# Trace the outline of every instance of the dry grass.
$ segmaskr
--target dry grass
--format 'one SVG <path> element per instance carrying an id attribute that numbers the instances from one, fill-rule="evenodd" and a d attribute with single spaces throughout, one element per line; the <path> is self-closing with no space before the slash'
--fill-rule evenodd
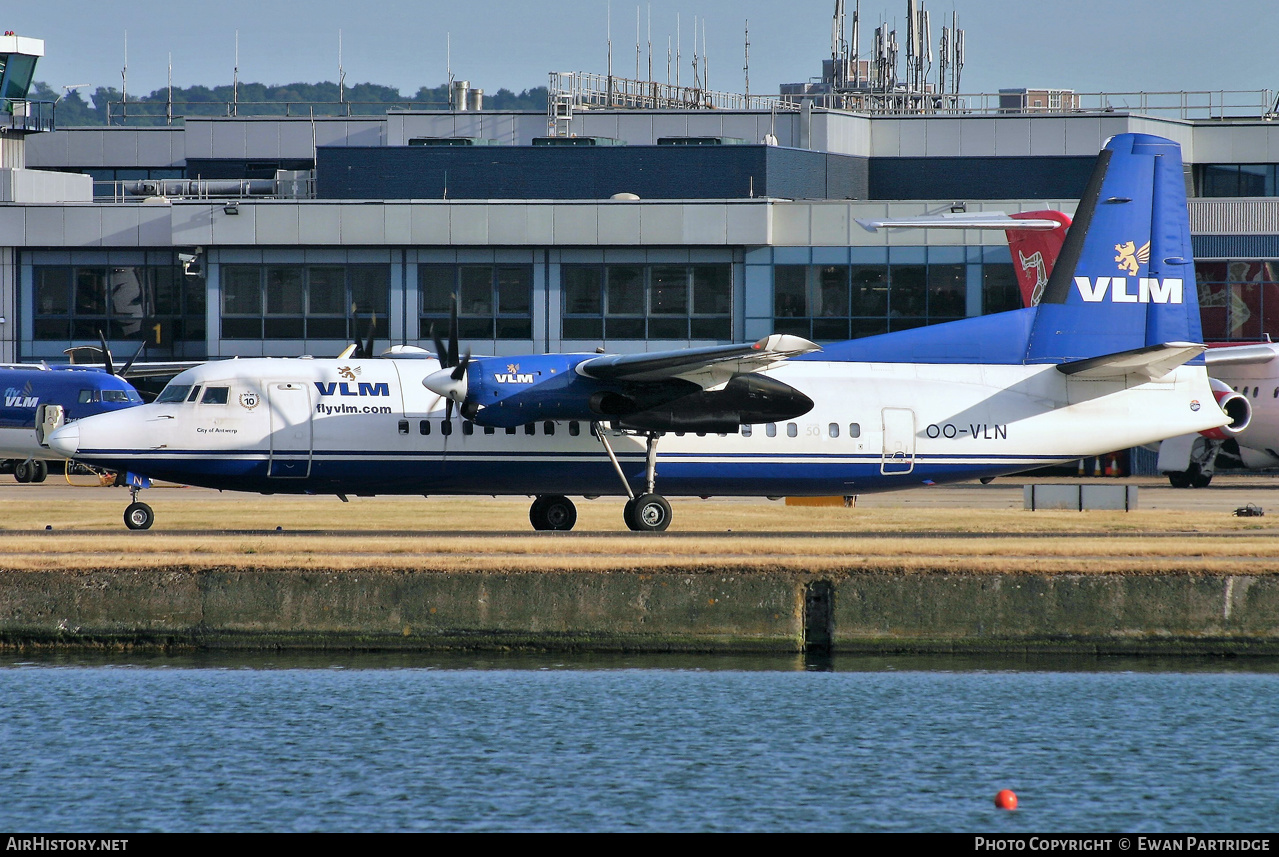
<path id="1" fill-rule="evenodd" d="M 1169 510 L 1122 512 L 1029 512 L 1013 508 L 798 507 L 768 501 L 675 499 L 675 522 L 670 533 L 635 535 L 624 532 L 617 498 L 579 502 L 579 525 L 573 534 L 535 534 L 528 530 L 526 499 L 356 498 L 344 505 L 331 497 L 257 497 L 158 487 L 144 497 L 157 511 L 157 528 L 143 534 L 126 531 L 120 518 L 128 495 L 120 490 L 63 490 L 23 493 L 21 502 L 6 502 L 5 528 L 34 531 L 0 540 L 0 569 L 91 568 L 95 569 L 204 568 L 352 570 L 651 571 L 676 570 L 743 573 L 778 570 L 836 573 L 850 571 L 1271 573 L 1279 570 L 1279 541 L 1264 520 Z"/>

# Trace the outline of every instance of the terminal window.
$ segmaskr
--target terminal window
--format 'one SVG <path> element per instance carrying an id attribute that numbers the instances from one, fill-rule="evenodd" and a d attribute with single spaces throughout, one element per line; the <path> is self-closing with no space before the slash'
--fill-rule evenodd
<path id="1" fill-rule="evenodd" d="M 476 264 L 472 265 L 418 265 L 418 280 L 420 303 L 420 338 L 430 339 L 432 326 L 442 339 L 448 335 L 451 300 L 457 298 L 458 334 L 461 339 L 532 340 L 532 294 L 533 272 L 531 265 Z"/>
<path id="2" fill-rule="evenodd" d="M 727 264 L 686 265 L 633 265 L 566 265 L 561 268 L 563 311 L 561 334 L 563 339 L 597 341 L 620 340 L 730 340 L 732 336 L 732 287 L 731 266 Z"/>
<path id="3" fill-rule="evenodd" d="M 367 337 L 372 322 L 375 336 L 385 336 L 390 286 L 390 266 L 377 264 L 363 265 L 221 265 L 222 306 L 221 311 L 222 339 L 250 339 L 343 340 Z"/>
<path id="4" fill-rule="evenodd" d="M 1279 335 L 1279 261 L 1235 259 L 1231 260 L 1197 262 L 1195 267 L 1203 333 L 1205 341 L 1256 341 Z"/>
<path id="5" fill-rule="evenodd" d="M 37 265 L 33 267 L 33 334 L 36 341 L 98 341 L 99 332 L 110 340 L 146 341 L 153 346 L 166 347 L 175 341 L 203 341 L 205 337 L 205 284 L 203 278 L 185 277 L 175 259 L 166 259 L 164 264 L 120 265 Z"/>

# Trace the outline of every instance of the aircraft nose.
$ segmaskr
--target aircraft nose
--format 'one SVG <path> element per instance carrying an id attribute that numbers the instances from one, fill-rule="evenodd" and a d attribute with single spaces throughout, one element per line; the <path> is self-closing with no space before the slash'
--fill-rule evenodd
<path id="1" fill-rule="evenodd" d="M 59 454 L 69 458 L 77 453 L 80 440 L 80 433 L 79 426 L 74 423 L 60 427 L 51 433 L 47 438 L 48 446 Z"/>

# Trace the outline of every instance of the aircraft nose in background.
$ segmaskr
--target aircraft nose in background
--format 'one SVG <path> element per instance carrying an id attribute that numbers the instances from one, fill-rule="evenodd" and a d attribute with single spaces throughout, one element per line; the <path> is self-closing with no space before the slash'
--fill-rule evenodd
<path id="1" fill-rule="evenodd" d="M 79 426 L 73 423 L 59 428 L 50 434 L 47 439 L 49 447 L 60 454 L 69 458 L 75 455 L 78 450 L 80 439 Z"/>

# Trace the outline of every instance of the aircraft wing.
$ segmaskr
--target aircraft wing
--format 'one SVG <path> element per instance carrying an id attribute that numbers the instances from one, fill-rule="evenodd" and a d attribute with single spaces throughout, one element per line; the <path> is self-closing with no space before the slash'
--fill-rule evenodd
<path id="1" fill-rule="evenodd" d="M 868 231 L 874 232 L 882 228 L 974 229 L 1026 230 L 1031 231 L 1050 231 L 1062 225 L 1060 221 L 1044 218 L 1014 218 L 1003 212 L 960 212 L 914 217 L 883 219 L 856 219 L 857 223 Z"/>
<path id="2" fill-rule="evenodd" d="M 1209 367 L 1240 365 L 1258 365 L 1272 362 L 1279 354 L 1279 345 L 1261 343 L 1255 344 L 1210 348 L 1204 356 Z"/>
<path id="3" fill-rule="evenodd" d="M 1152 380 L 1162 377 L 1207 349 L 1201 344 L 1183 342 L 1171 342 L 1060 364 L 1056 368 L 1064 374 L 1072 377 L 1091 380 L 1112 379 L 1122 379 L 1130 375 L 1137 375 Z"/>
<path id="4" fill-rule="evenodd" d="M 576 366 L 577 374 L 600 381 L 653 382 L 675 379 L 690 381 L 706 389 L 724 384 L 736 375 L 765 371 L 794 356 L 820 350 L 815 343 L 795 335 L 773 334 L 751 344 L 736 344 L 660 352 L 618 355 L 606 355 L 587 359 Z"/>

